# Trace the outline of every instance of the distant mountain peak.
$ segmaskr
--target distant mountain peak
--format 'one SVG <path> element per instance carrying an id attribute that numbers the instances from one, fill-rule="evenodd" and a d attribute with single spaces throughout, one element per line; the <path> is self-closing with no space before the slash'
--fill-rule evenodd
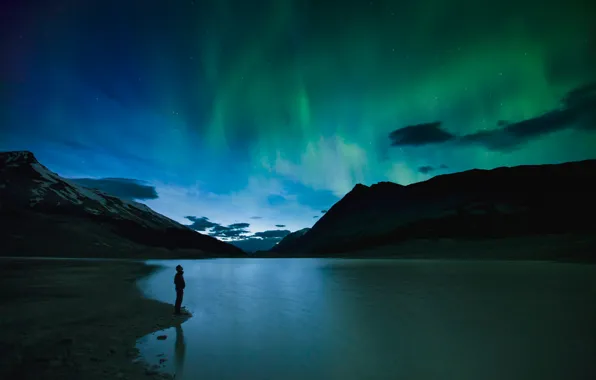
<path id="1" fill-rule="evenodd" d="M 353 191 L 358 191 L 368 189 L 369 187 L 363 184 L 359 183 L 357 183 L 352 190 Z"/>
<path id="2" fill-rule="evenodd" d="M 405 186 L 389 182 L 381 182 L 368 186 L 358 184 L 323 215 L 305 235 L 292 234 L 271 250 L 276 253 L 325 254 L 354 251 L 401 243 L 407 240 L 448 238 L 475 239 L 559 233 L 574 233 L 593 229 L 596 224 L 593 217 L 596 212 L 596 199 L 592 195 L 596 190 L 596 159 L 558 164 L 502 167 L 489 170 L 475 169 L 462 172 L 440 175 L 425 181 Z"/>
<path id="3" fill-rule="evenodd" d="M 243 253 L 240 249 L 209 236 L 203 235 L 154 211 L 144 204 L 119 198 L 95 189 L 89 188 L 64 178 L 53 172 L 39 162 L 30 151 L 14 151 L 12 152 L 0 152 L 0 222 L 5 228 L 0 229 L 0 240 L 7 239 L 17 235 L 30 234 L 32 239 L 38 238 L 41 232 L 56 227 L 53 221 L 60 221 L 65 226 L 79 227 L 86 226 L 88 231 L 99 231 L 118 235 L 119 242 L 125 240 L 147 246 L 199 250 L 208 253 L 238 256 Z M 94 238 L 79 228 L 77 238 L 84 242 L 86 248 Z M 51 237 L 58 246 L 65 246 L 58 241 L 65 238 L 57 235 Z M 28 219 L 32 224 L 39 222 L 37 229 L 29 228 Z M 22 221 L 25 225 L 17 228 L 17 220 Z M 11 233 L 7 232 L 9 227 L 15 230 Z"/>
<path id="4" fill-rule="evenodd" d="M 295 231 L 287 235 L 272 248 L 270 250 L 271 252 L 275 252 L 279 250 L 283 250 L 286 246 L 291 246 L 295 241 L 303 236 L 311 230 L 311 228 L 303 228 L 303 229 Z"/>
<path id="5" fill-rule="evenodd" d="M 405 188 L 406 186 L 392 182 L 386 181 L 382 181 L 377 183 L 370 186 L 371 189 L 383 189 L 387 188 L 392 189 L 401 188 Z"/>
<path id="6" fill-rule="evenodd" d="M 383 181 L 376 183 L 369 186 L 359 183 L 354 186 L 354 188 L 349 192 L 354 192 L 359 193 L 364 191 L 373 190 L 379 190 L 390 189 L 405 188 L 406 186 L 398 184 L 393 182 L 386 181 Z"/>
<path id="7" fill-rule="evenodd" d="M 367 193 L 370 189 L 370 187 L 359 183 L 354 186 L 352 190 L 347 193 L 346 196 L 349 197 L 360 196 Z"/>

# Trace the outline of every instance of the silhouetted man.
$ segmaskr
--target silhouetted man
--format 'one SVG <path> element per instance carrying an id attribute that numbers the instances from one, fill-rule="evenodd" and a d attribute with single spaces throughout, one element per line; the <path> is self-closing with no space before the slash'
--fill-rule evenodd
<path id="1" fill-rule="evenodd" d="M 181 307 L 185 285 L 185 281 L 183 275 L 183 268 L 180 264 L 175 267 L 177 272 L 174 278 L 174 281 L 176 293 L 175 309 L 174 313 L 180 316 L 181 312 Z"/>

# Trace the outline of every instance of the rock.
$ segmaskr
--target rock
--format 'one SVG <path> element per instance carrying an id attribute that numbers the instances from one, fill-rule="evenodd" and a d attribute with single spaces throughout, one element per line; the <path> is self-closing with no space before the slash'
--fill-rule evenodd
<path id="1" fill-rule="evenodd" d="M 125 377 L 125 376 L 122 372 L 118 372 L 115 376 L 116 379 L 124 379 Z"/>
<path id="2" fill-rule="evenodd" d="M 158 374 L 158 372 L 152 369 L 146 369 L 145 374 L 148 376 L 153 376 Z"/>
<path id="3" fill-rule="evenodd" d="M 109 350 L 110 354 L 112 354 L 112 355 L 116 353 L 117 351 L 116 347 L 112 346 Z"/>
<path id="4" fill-rule="evenodd" d="M 168 360 L 164 358 L 163 358 L 159 360 L 159 364 L 161 364 L 165 362 L 166 361 Z"/>
<path id="5" fill-rule="evenodd" d="M 167 339 L 167 335 L 161 335 L 156 338 L 159 340 L 165 340 Z"/>
<path id="6" fill-rule="evenodd" d="M 62 360 L 56 359 L 49 361 L 49 366 L 52 368 L 56 368 L 62 366 Z"/>

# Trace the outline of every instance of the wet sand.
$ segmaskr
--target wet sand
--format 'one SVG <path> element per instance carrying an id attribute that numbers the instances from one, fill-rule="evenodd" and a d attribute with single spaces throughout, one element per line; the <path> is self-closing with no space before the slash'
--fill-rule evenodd
<path id="1" fill-rule="evenodd" d="M 139 358 L 135 346 L 137 339 L 153 332 L 180 324 L 188 317 L 172 316 L 173 306 L 143 297 L 136 285 L 137 280 L 151 273 L 156 268 L 139 262 L 97 262 L 49 260 L 0 260 L 0 379 L 167 379 L 171 376 L 159 372 L 159 368 L 146 366 Z"/>

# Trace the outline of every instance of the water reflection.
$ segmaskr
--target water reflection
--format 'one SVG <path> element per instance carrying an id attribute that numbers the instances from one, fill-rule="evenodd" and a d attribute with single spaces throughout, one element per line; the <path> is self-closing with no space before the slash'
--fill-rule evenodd
<path id="1" fill-rule="evenodd" d="M 184 337 L 183 329 L 181 323 L 175 327 L 176 331 L 175 347 L 174 352 L 175 350 L 175 374 L 176 378 L 184 378 L 184 364 L 186 353 L 186 345 Z"/>
<path id="2" fill-rule="evenodd" d="M 326 379 L 405 379 L 516 380 L 589 379 L 596 371 L 596 325 L 596 267 L 545 263 L 443 262 L 435 261 L 269 260 L 205 260 L 185 263 L 187 287 L 185 305 L 194 316 L 183 325 L 170 329 L 169 336 L 176 334 L 175 344 L 146 338 L 139 343 L 141 354 L 148 360 L 164 351 L 170 359 L 165 369 L 180 379 Z M 141 285 L 147 295 L 171 303 L 171 273 L 176 261 Z"/>

